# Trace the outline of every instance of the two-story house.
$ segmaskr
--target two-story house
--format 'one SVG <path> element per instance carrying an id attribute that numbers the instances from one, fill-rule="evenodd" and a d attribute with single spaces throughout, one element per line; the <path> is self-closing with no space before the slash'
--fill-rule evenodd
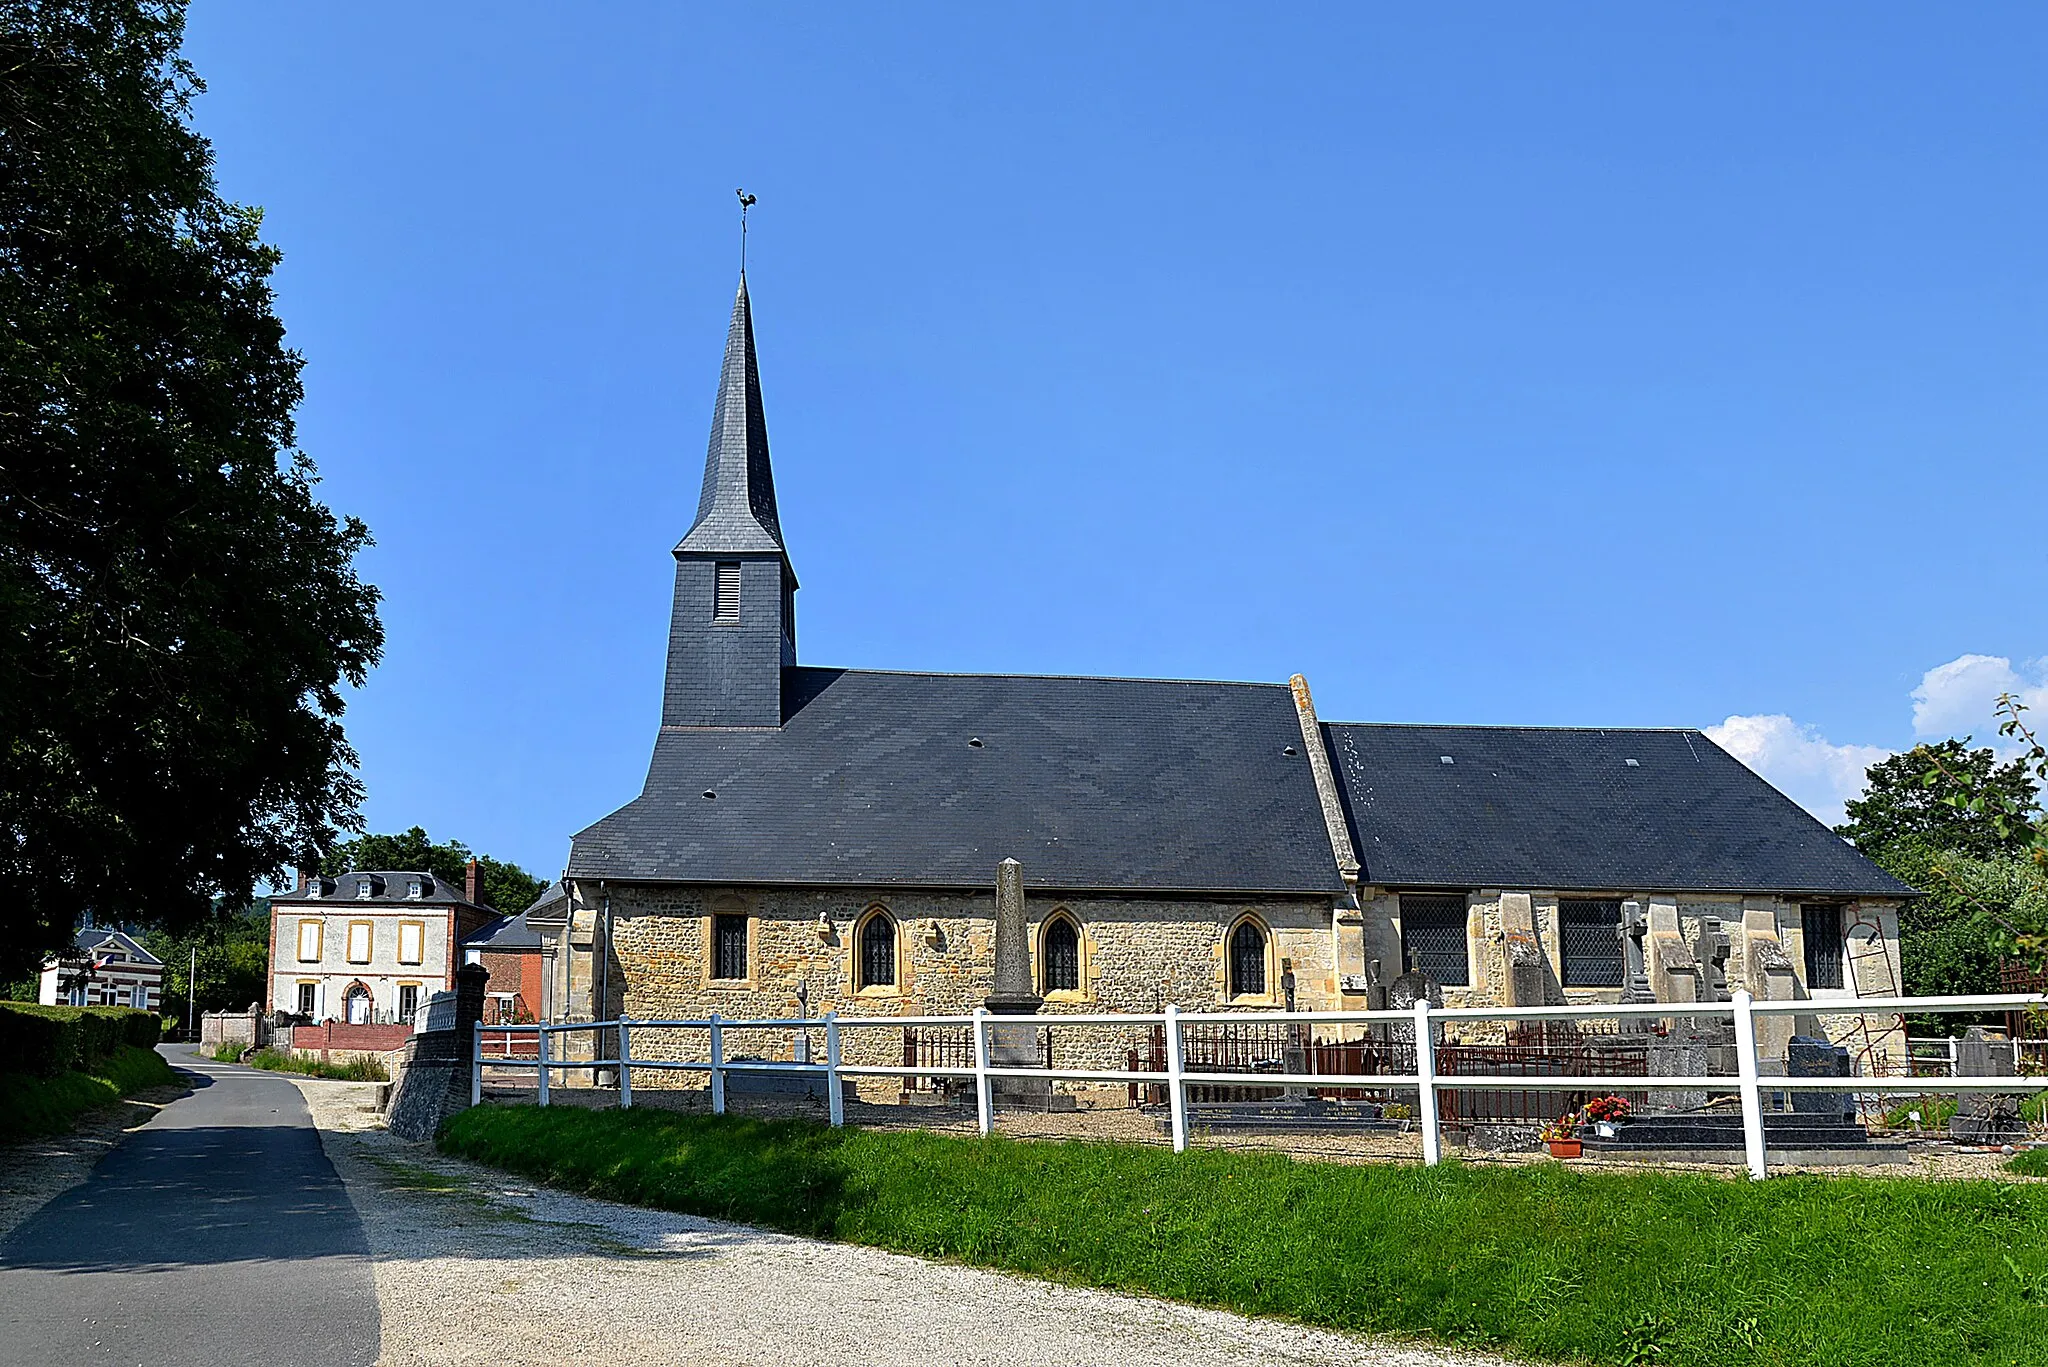
<path id="1" fill-rule="evenodd" d="M 462 939 L 499 918 L 480 902 L 477 864 L 470 862 L 464 888 L 422 871 L 355 871 L 332 877 L 302 874 L 299 888 L 271 902 L 272 929 L 267 1007 L 317 1022 L 332 1020 L 355 1024 L 406 1023 L 431 992 L 453 987 Z"/>

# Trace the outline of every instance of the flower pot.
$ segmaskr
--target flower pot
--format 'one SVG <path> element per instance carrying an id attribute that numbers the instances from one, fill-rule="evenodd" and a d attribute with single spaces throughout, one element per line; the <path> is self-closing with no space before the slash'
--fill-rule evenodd
<path id="1" fill-rule="evenodd" d="M 1547 1145 L 1552 1156 L 1561 1159 L 1579 1158 L 1582 1153 L 1582 1140 L 1574 1139 L 1547 1140 Z"/>
<path id="2" fill-rule="evenodd" d="M 1596 1122 L 1594 1128 L 1596 1136 L 1603 1139 L 1611 1139 L 1616 1137 L 1618 1132 L 1616 1124 L 1607 1122 Z"/>

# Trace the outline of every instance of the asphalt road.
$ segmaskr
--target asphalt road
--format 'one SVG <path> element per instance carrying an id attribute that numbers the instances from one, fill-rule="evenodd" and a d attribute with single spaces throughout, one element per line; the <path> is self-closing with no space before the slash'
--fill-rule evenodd
<path id="1" fill-rule="evenodd" d="M 184 1046 L 165 1047 L 165 1056 L 200 1084 L 105 1157 L 84 1183 L 58 1196 L 0 1243 L 0 1364 L 116 1364 L 122 1367 L 362 1367 L 378 1358 L 380 1321 L 368 1247 L 360 1220 L 324 1151 L 298 1087 L 273 1075 L 198 1058 Z"/>

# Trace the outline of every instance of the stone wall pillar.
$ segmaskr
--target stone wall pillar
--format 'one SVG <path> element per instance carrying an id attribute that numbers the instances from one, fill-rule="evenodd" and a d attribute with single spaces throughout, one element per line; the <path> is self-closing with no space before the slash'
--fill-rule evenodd
<path id="1" fill-rule="evenodd" d="M 1683 939 L 1676 899 L 1652 897 L 1648 902 L 1645 953 L 1651 989 L 1656 1001 L 1692 1003 L 1706 999 L 1699 964 Z"/>
<path id="2" fill-rule="evenodd" d="M 1547 962 L 1535 924 L 1532 898 L 1530 893 L 1503 891 L 1500 901 L 1505 980 L 1502 986 L 1502 1004 L 1510 1007 L 1546 1005 L 1545 969 Z"/>

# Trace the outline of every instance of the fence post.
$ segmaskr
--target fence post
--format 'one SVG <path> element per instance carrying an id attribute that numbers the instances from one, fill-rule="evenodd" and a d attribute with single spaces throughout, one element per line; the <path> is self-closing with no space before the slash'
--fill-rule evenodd
<path id="1" fill-rule="evenodd" d="M 550 1105 L 549 1031 L 545 1023 L 537 1026 L 537 1050 L 538 1104 L 544 1108 Z"/>
<path id="2" fill-rule="evenodd" d="M 723 1115 L 726 1111 L 725 1078 L 722 1021 L 720 1015 L 714 1011 L 709 1018 L 710 1078 L 711 1099 L 713 1114 Z"/>
<path id="3" fill-rule="evenodd" d="M 830 1125 L 836 1127 L 844 1125 L 843 1095 L 839 1070 L 841 1059 L 841 1042 L 836 1013 L 828 1011 L 825 1016 L 826 1048 L 827 1053 L 826 1076 L 828 1087 L 828 1112 Z"/>
<path id="4" fill-rule="evenodd" d="M 986 1029 L 988 1014 L 985 1007 L 976 1007 L 973 1014 L 972 1033 L 973 1057 L 977 1098 L 978 1125 L 981 1134 L 986 1137 L 992 1132 L 993 1124 L 992 1093 L 988 1073 L 989 1061 Z"/>
<path id="5" fill-rule="evenodd" d="M 1184 1153 L 1188 1141 L 1182 1029 L 1178 1005 L 1169 1003 L 1165 1009 L 1164 1028 L 1169 1079 L 1169 1099 L 1173 1150 Z"/>
<path id="6" fill-rule="evenodd" d="M 482 1055 L 481 1037 L 482 1027 L 480 1021 L 472 1023 L 471 1072 L 471 1094 L 470 1105 L 475 1106 L 480 1105 L 482 1093 L 481 1083 Z"/>
<path id="7" fill-rule="evenodd" d="M 1425 1165 L 1437 1165 L 1441 1159 L 1441 1142 L 1438 1101 L 1435 1084 L 1437 1075 L 1429 1001 L 1425 998 L 1416 1003 L 1414 1008 L 1418 1086 L 1417 1118 L 1421 1136 Z"/>
<path id="8" fill-rule="evenodd" d="M 1746 1160 L 1751 1179 L 1763 1179 L 1767 1176 L 1766 1153 L 1752 997 L 1747 990 L 1737 989 L 1732 995 L 1740 1102 L 1743 1121 Z"/>
<path id="9" fill-rule="evenodd" d="M 632 1105 L 632 1095 L 630 1073 L 631 1064 L 629 1026 L 627 1018 L 621 1017 L 617 1025 L 617 1042 L 620 1109 L 629 1109 Z"/>

